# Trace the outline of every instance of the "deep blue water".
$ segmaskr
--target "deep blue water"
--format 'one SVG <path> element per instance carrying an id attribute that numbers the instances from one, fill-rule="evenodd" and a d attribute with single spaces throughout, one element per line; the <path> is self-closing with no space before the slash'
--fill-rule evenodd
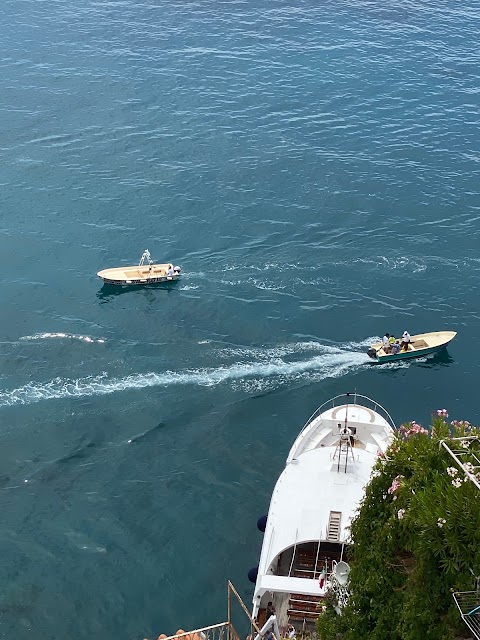
<path id="1" fill-rule="evenodd" d="M 226 582 L 230 577 L 248 604 L 252 593 L 245 574 L 256 562 L 262 541 L 254 523 L 268 508 L 270 493 L 295 436 L 314 409 L 333 395 L 355 389 L 383 403 L 398 424 L 411 418 L 428 425 L 430 411 L 445 407 L 452 417 L 478 423 L 480 164 L 480 0 L 384 1 L 249 0 L 186 2 L 158 0 L 4 0 L 0 8 L 0 161 L 0 255 L 2 279 L 0 318 L 0 634 L 5 638 L 134 640 L 226 619 Z M 364 353 L 371 340 L 386 331 L 401 334 L 406 328 L 412 333 L 442 329 L 459 331 L 448 352 L 421 361 L 372 367 Z M 136 262 L 146 247 L 158 261 L 170 260 L 183 266 L 183 279 L 172 287 L 112 293 L 95 275 L 98 269 Z"/>

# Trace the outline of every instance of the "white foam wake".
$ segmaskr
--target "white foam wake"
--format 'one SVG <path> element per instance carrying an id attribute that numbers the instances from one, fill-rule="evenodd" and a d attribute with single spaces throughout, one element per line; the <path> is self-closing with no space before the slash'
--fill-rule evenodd
<path id="1" fill-rule="evenodd" d="M 337 377 L 364 365 L 370 359 L 363 353 L 337 350 L 304 360 L 287 363 L 280 359 L 269 362 L 235 363 L 228 366 L 190 370 L 186 370 L 182 372 L 168 371 L 161 373 L 134 374 L 121 378 L 109 378 L 107 374 L 77 379 L 56 378 L 46 383 L 30 383 L 10 391 L 0 391 L 0 406 L 24 405 L 50 399 L 73 398 L 87 396 L 99 396 L 118 392 L 158 386 L 166 387 L 176 385 L 212 386 L 227 382 L 244 382 L 247 389 L 262 388 L 261 381 L 265 378 L 278 380 L 279 384 L 306 376 L 314 375 L 315 380 L 331 377 Z"/>
<path id="2" fill-rule="evenodd" d="M 103 343 L 106 341 L 101 338 L 93 338 L 89 336 L 59 332 L 53 333 L 47 332 L 42 333 L 38 333 L 30 336 L 25 336 L 20 338 L 20 340 L 25 341 L 30 341 L 48 339 L 57 339 L 62 338 L 79 340 L 88 343 Z"/>
<path id="3" fill-rule="evenodd" d="M 325 354 L 332 354 L 337 355 L 343 353 L 350 354 L 359 350 L 365 350 L 372 344 L 381 340 L 379 337 L 369 337 L 359 342 L 347 342 L 339 344 L 331 345 L 312 340 L 281 344 L 274 347 L 222 347 L 217 350 L 217 354 L 223 357 L 246 357 L 255 358 L 259 360 L 278 358 L 308 352 L 319 352 Z"/>

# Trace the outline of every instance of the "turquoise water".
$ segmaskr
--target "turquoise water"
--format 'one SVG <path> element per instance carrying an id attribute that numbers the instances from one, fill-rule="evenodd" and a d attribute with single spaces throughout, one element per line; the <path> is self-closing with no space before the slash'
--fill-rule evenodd
<path id="1" fill-rule="evenodd" d="M 271 491 L 296 434 L 316 407 L 335 394 L 356 390 L 383 403 L 396 422 L 413 419 L 428 425 L 430 411 L 446 407 L 454 418 L 477 422 L 480 190 L 479 186 L 480 2 L 342 2 L 240 0 L 227 2 L 4 0 L 1 12 L 0 143 L 2 304 L 0 310 L 0 552 L 0 633 L 7 638 L 136 639 L 219 622 L 226 618 L 226 581 L 230 578 L 248 603 L 253 592 L 245 574 L 257 563 L 261 542 L 255 519 L 267 511 Z M 399 335 L 406 329 L 413 333 L 443 329 L 459 331 L 447 352 L 417 361 L 372 367 L 365 348 L 385 331 Z M 136 262 L 146 247 L 158 261 L 170 260 L 183 267 L 183 280 L 170 287 L 114 292 L 94 276 L 99 269 Z"/>

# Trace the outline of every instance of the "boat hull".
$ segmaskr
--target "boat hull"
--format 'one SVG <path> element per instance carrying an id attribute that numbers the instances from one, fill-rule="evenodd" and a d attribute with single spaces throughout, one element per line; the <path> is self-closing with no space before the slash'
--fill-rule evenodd
<path id="1" fill-rule="evenodd" d="M 376 363 L 384 363 L 399 360 L 422 357 L 443 350 L 454 338 L 457 332 L 451 331 L 438 331 L 411 336 L 411 340 L 408 351 L 401 351 L 395 354 L 385 353 L 383 347 L 382 343 L 373 344 L 367 353 Z"/>
<path id="2" fill-rule="evenodd" d="M 444 345 L 439 346 L 435 347 L 427 348 L 420 350 L 404 352 L 382 356 L 377 356 L 377 362 L 380 363 L 388 362 L 397 360 L 401 360 L 414 358 L 418 358 L 433 353 L 440 351 L 446 347 L 445 343 Z"/>
<path id="3" fill-rule="evenodd" d="M 139 277 L 135 279 L 128 279 L 116 280 L 105 277 L 100 276 L 104 283 L 108 285 L 121 286 L 127 287 L 136 286 L 143 286 L 153 284 L 170 283 L 179 280 L 180 275 L 175 276 L 142 277 Z"/>
<path id="4" fill-rule="evenodd" d="M 105 284 L 115 286 L 142 286 L 156 284 L 163 284 L 173 282 L 180 278 L 181 271 L 181 267 L 173 267 L 172 263 L 156 264 L 152 264 L 146 265 L 130 266 L 105 269 L 96 274 L 102 279 Z"/>

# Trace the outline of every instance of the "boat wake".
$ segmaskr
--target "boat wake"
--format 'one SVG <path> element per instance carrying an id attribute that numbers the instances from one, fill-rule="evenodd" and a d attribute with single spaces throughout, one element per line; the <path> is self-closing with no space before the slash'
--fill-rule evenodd
<path id="1" fill-rule="evenodd" d="M 323 345 L 319 343 L 296 343 L 296 345 L 275 349 L 260 350 L 252 349 L 244 350 L 238 349 L 230 351 L 230 356 L 235 354 L 237 361 L 215 367 L 173 371 L 141 373 L 120 377 L 110 378 L 107 373 L 75 379 L 62 378 L 58 377 L 46 383 L 31 382 L 16 389 L 0 391 L 0 407 L 30 404 L 50 399 L 75 398 L 89 396 L 100 396 L 124 391 L 137 390 L 153 387 L 167 387 L 185 385 L 211 387 L 225 383 L 235 388 L 250 392 L 276 388 L 301 379 L 313 381 L 342 376 L 366 365 L 371 360 L 364 353 L 345 348 Z M 305 354 L 305 350 L 313 350 L 314 354 L 302 359 L 298 359 L 299 352 Z M 244 362 L 237 360 L 253 356 L 256 361 Z M 298 358 L 286 361 L 289 355 Z M 357 343 L 356 348 L 364 343 Z"/>
<path id="2" fill-rule="evenodd" d="M 88 343 L 103 343 L 106 341 L 101 338 L 96 338 L 84 335 L 73 334 L 60 332 L 53 333 L 47 332 L 42 333 L 38 333 L 30 336 L 25 336 L 20 338 L 21 341 L 32 341 L 48 339 L 73 339 L 81 341 Z"/>

